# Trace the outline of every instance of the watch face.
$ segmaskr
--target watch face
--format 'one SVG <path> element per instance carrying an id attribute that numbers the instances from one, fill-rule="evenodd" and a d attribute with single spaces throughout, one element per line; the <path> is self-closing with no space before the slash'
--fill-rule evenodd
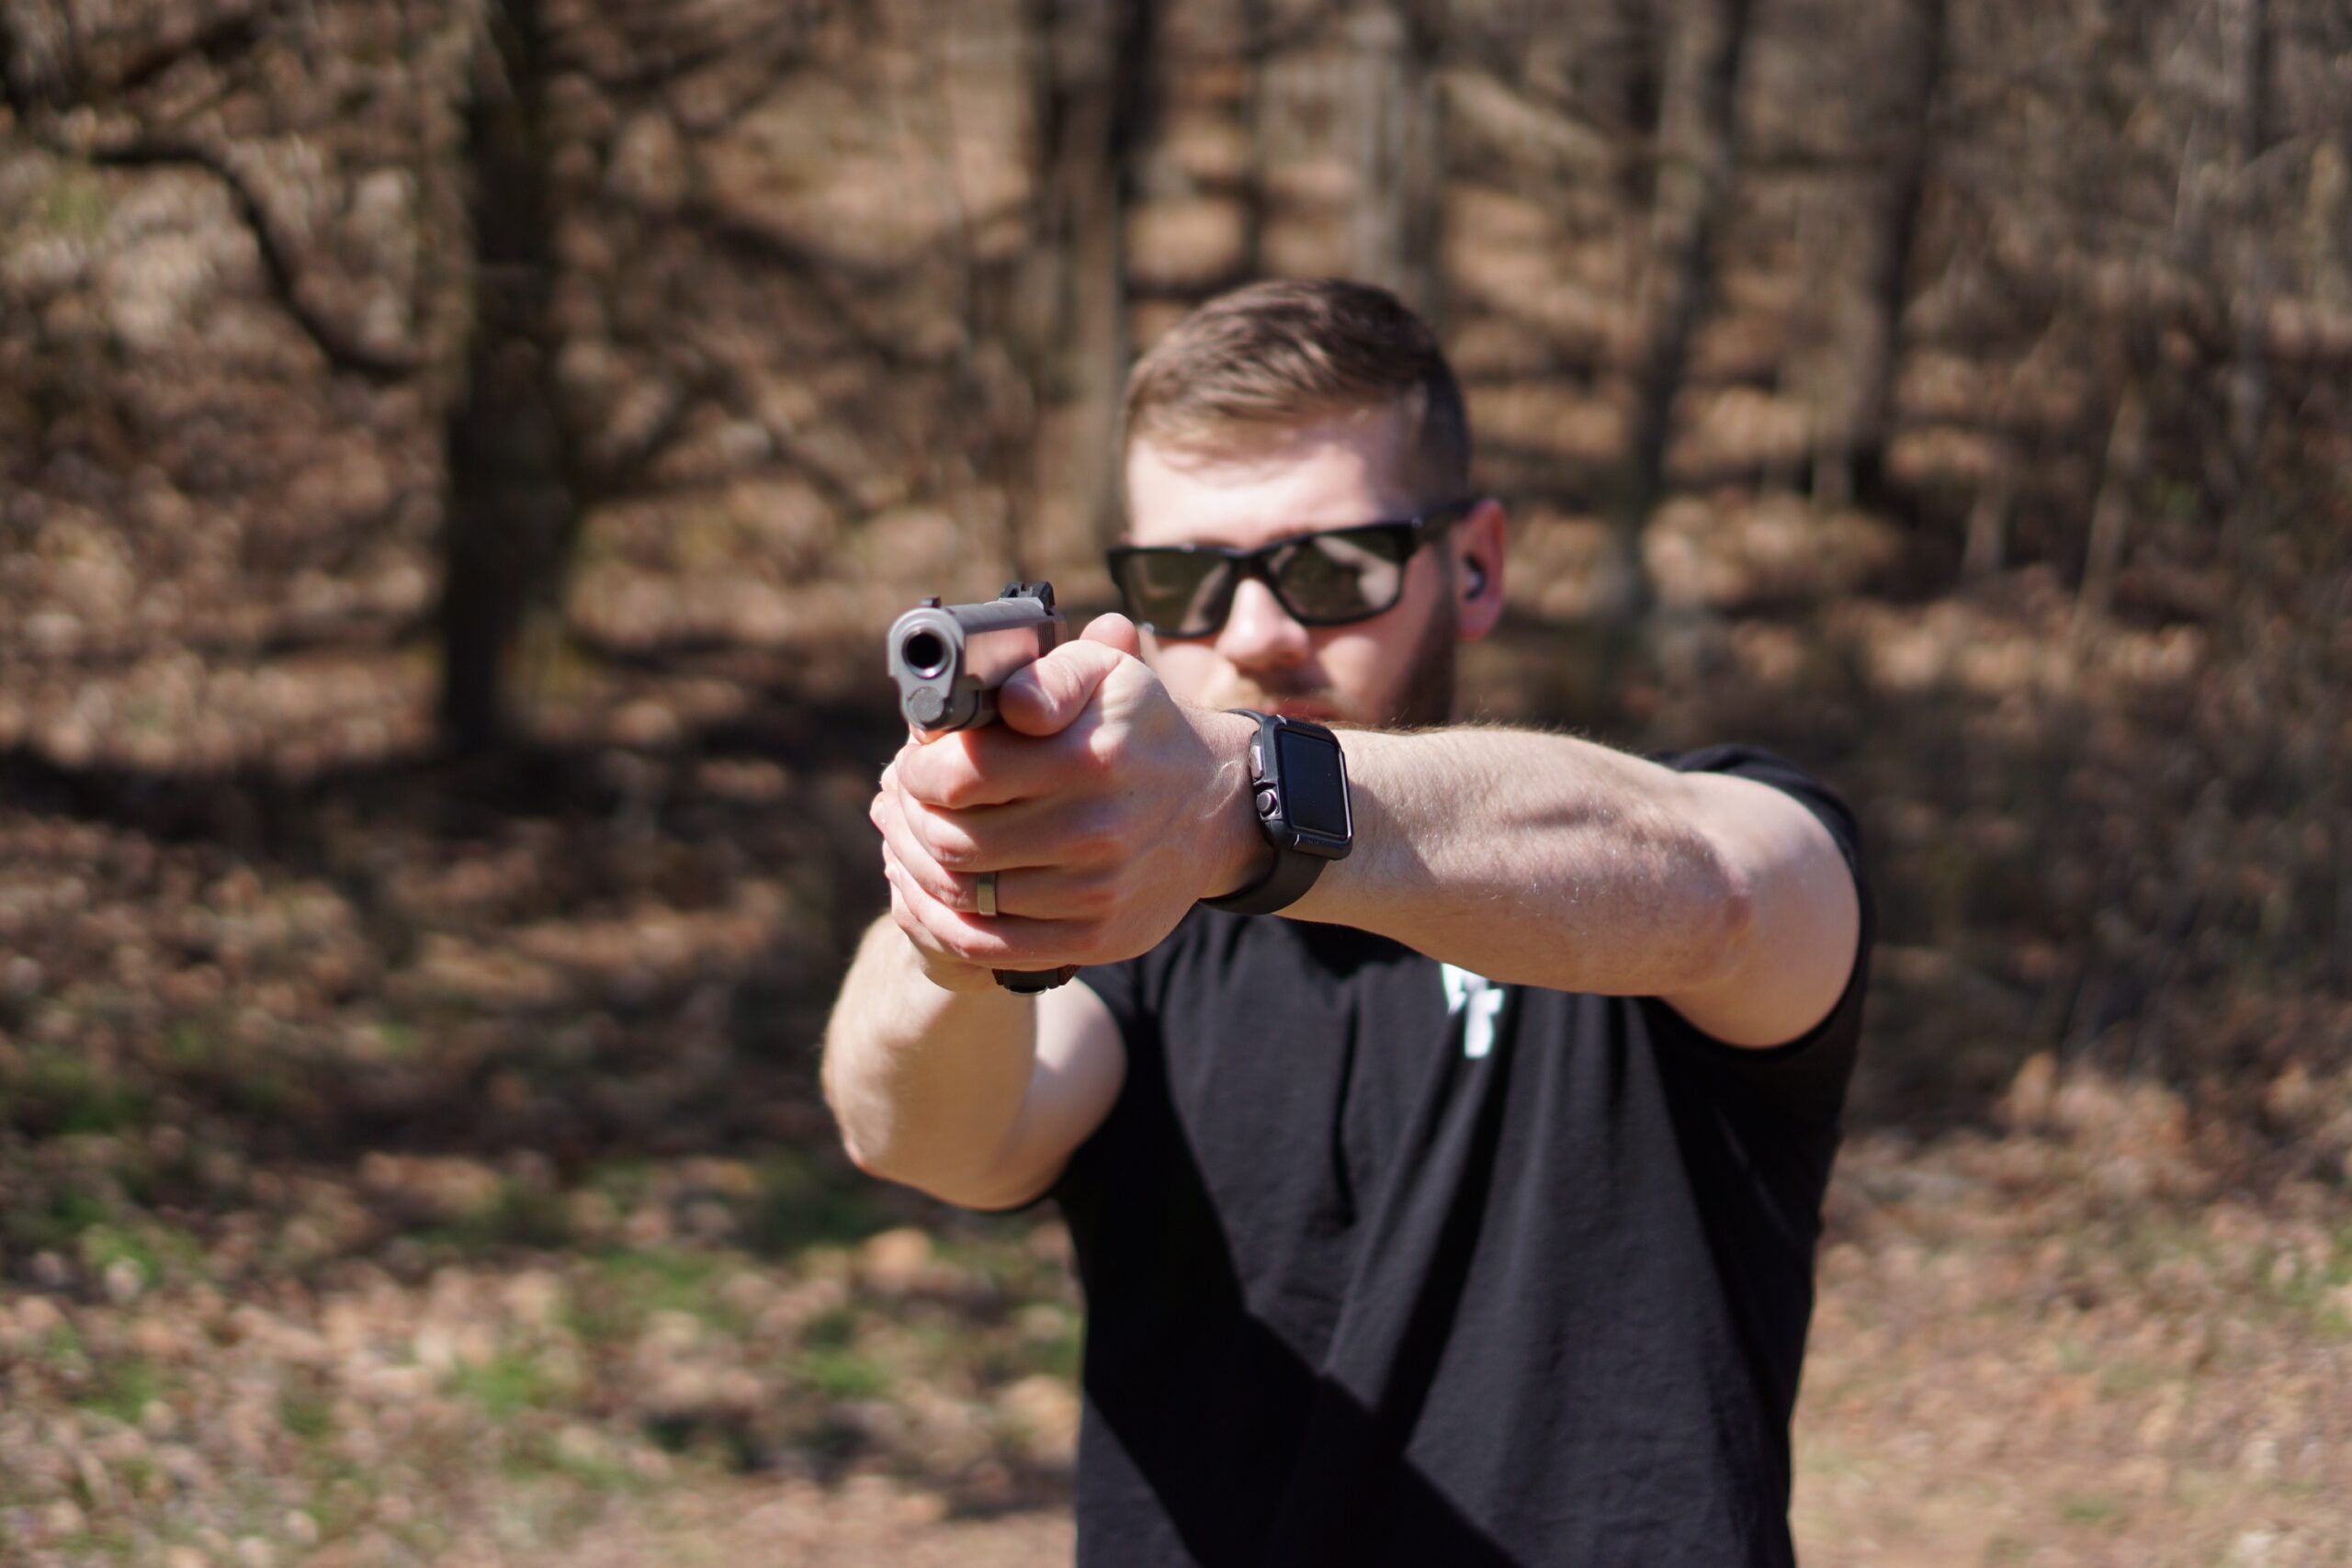
<path id="1" fill-rule="evenodd" d="M 1344 844 L 1350 837 L 1351 828 L 1340 747 L 1335 742 L 1317 736 L 1285 728 L 1277 734 L 1277 760 L 1288 821 L 1295 829 Z"/>

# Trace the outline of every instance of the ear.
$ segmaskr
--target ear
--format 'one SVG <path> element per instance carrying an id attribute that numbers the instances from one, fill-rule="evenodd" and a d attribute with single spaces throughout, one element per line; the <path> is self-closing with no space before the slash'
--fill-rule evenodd
<path id="1" fill-rule="evenodd" d="M 1457 603 L 1457 635 L 1461 641 L 1476 641 L 1488 636 L 1499 621 L 1504 605 L 1504 566 L 1507 532 L 1503 509 L 1498 500 L 1486 497 L 1450 532 Z"/>

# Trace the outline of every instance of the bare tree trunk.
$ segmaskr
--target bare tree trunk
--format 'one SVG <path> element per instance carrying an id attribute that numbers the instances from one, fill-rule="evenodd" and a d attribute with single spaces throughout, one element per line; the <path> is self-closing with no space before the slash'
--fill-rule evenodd
<path id="1" fill-rule="evenodd" d="M 2268 399 L 2267 321 L 2275 282 L 2267 236 L 2260 226 L 2264 207 L 2255 187 L 2256 162 L 2268 143 L 2266 130 L 2270 46 L 2267 0 L 2222 0 L 2225 46 L 2233 87 L 2231 98 L 2233 157 L 2227 209 L 2229 265 L 2222 271 L 2231 293 L 2229 314 L 2233 331 L 2233 359 L 2227 380 L 2229 456 L 2224 509 L 2232 536 L 2244 537 L 2249 513 L 2258 503 L 2260 447 Z"/>
<path id="2" fill-rule="evenodd" d="M 2018 480 L 2017 455 L 2004 443 L 1994 468 L 1973 498 L 1967 524 L 1962 576 L 1973 581 L 1998 572 L 2005 563 L 2007 525 L 2015 502 Z"/>
<path id="3" fill-rule="evenodd" d="M 2111 604 L 2115 579 L 2122 559 L 2132 509 L 2146 468 L 2146 409 L 2137 376 L 2126 381 L 2114 415 L 2105 456 L 2101 483 L 2093 508 L 2085 569 L 2074 622 L 2074 635 L 2079 639 Z"/>
<path id="4" fill-rule="evenodd" d="M 1352 32 L 1362 78 L 1358 87 L 1358 196 L 1354 211 L 1354 247 L 1357 276 L 1388 288 L 1434 323 L 1439 307 L 1440 255 L 1443 185 L 1442 82 L 1436 69 L 1439 36 L 1408 0 L 1383 0 L 1355 16 Z"/>
<path id="5" fill-rule="evenodd" d="M 532 596 L 548 582 L 577 515 L 567 476 L 565 445 L 550 395 L 543 329 L 550 257 L 540 96 L 547 51 L 537 0 L 509 0 L 490 9 L 469 113 L 474 297 L 466 389 L 447 416 L 442 625 L 444 666 L 438 714 L 446 745 L 461 755 L 493 750 L 509 737 L 512 668 Z"/>
<path id="6" fill-rule="evenodd" d="M 1932 156 L 1933 109 L 1946 70 L 1948 0 L 1916 0 L 1905 99 L 1908 111 L 1887 177 L 1886 221 L 1876 257 L 1872 289 L 1878 323 L 1863 373 L 1852 443 L 1851 494 L 1867 509 L 1899 514 L 1908 510 L 1905 498 L 1895 496 L 1889 476 L 1888 452 L 1895 433 L 1895 389 L 1900 373 L 1901 329 Z"/>
<path id="7" fill-rule="evenodd" d="M 1117 446 L 1122 398 L 1133 351 L 1128 317 L 1125 232 L 1137 154 L 1151 118 L 1152 55 L 1158 29 L 1157 0 L 1116 0 L 1105 6 L 1044 0 L 1041 130 L 1050 162 L 1045 178 L 1050 212 L 1041 230 L 1041 243 L 1061 246 L 1067 255 L 1047 341 L 1067 345 L 1068 381 L 1080 411 L 1072 448 L 1071 493 L 1100 540 L 1114 533 L 1120 508 Z"/>
<path id="8" fill-rule="evenodd" d="M 1687 0 L 1682 26 L 1671 34 L 1658 118 L 1657 170 L 1642 313 L 1646 328 L 1645 349 L 1638 368 L 1625 473 L 1616 509 L 1622 546 L 1637 580 L 1631 610 L 1646 609 L 1647 585 L 1639 573 L 1639 535 L 1663 495 L 1674 405 L 1686 378 L 1690 345 L 1706 303 L 1716 241 L 1735 168 L 1735 119 L 1749 29 L 1752 0 Z"/>
<path id="9" fill-rule="evenodd" d="M 1273 52 L 1272 22 L 1269 0 L 1241 0 L 1240 11 L 1244 31 L 1243 56 L 1246 77 L 1240 107 L 1246 162 L 1240 184 L 1245 234 L 1242 273 L 1245 281 L 1254 281 L 1263 275 L 1265 238 L 1270 215 L 1265 117 L 1266 82 Z"/>

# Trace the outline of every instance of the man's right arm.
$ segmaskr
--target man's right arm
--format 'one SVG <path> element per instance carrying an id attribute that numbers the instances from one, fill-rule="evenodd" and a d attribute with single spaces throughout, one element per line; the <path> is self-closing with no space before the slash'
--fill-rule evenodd
<path id="1" fill-rule="evenodd" d="M 1074 1151 L 1106 1117 L 1125 1078 L 1125 1054 L 1117 1026 L 1103 1001 L 1081 982 L 1027 998 L 999 988 L 981 972 L 950 977 L 971 982 L 951 988 L 933 979 L 918 949 L 890 916 L 869 928 L 840 993 L 825 1036 L 822 1083 L 854 1163 L 870 1174 L 912 1186 L 956 1205 L 978 1209 L 1011 1209 L 1033 1200 L 1052 1185 Z"/>

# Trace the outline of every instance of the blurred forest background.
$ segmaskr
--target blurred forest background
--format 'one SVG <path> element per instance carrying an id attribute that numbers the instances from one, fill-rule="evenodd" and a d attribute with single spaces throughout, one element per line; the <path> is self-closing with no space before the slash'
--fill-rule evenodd
<path id="1" fill-rule="evenodd" d="M 1883 913 L 1867 1057 L 1831 1210 L 1799 1442 L 1798 1535 L 1814 1564 L 2352 1562 L 2352 5 L 2346 0 L 0 0 L 0 1558 L 52 1562 L 1035 1562 L 1065 1558 L 1078 1303 L 1053 1220 L 959 1216 L 846 1173 L 811 1084 L 815 1038 L 850 941 L 883 902 L 864 804 L 894 740 L 879 633 L 919 593 L 984 598 L 1017 571 L 1104 608 L 1117 393 L 1130 358 L 1190 304 L 1257 276 L 1341 272 L 1389 283 L 1432 317 L 1469 388 L 1482 481 L 1512 509 L 1510 622 L 1466 670 L 1480 711 L 1640 746 L 1760 739 L 1833 779 L 1865 819 Z"/>

